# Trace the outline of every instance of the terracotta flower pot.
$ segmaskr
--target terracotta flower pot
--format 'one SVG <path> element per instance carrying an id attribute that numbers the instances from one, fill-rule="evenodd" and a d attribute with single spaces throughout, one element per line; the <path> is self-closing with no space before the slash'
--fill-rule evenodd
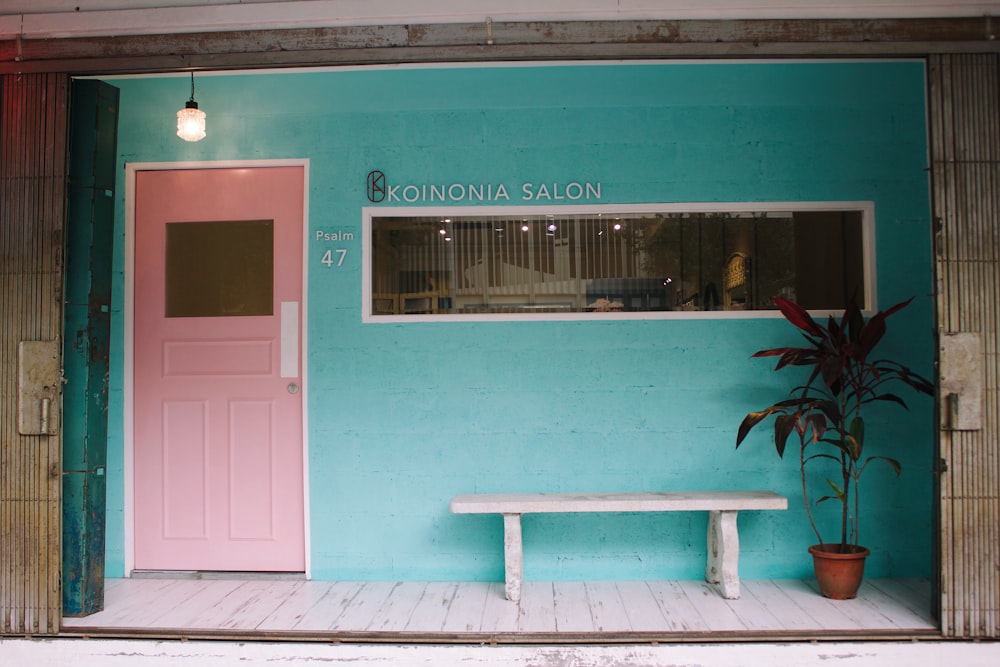
<path id="1" fill-rule="evenodd" d="M 813 556 L 815 575 L 822 595 L 829 598 L 841 600 L 855 598 L 863 578 L 865 560 L 871 552 L 866 548 L 857 546 L 856 551 L 840 553 L 840 544 L 818 544 L 809 547 L 809 551 Z"/>

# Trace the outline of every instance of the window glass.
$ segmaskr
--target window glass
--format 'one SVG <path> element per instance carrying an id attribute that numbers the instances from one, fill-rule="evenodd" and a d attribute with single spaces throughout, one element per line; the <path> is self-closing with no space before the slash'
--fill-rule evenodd
<path id="1" fill-rule="evenodd" d="M 215 317 L 273 315 L 273 220 L 252 220 L 244 221 L 166 223 L 166 317 Z"/>
<path id="2" fill-rule="evenodd" d="M 460 215 L 382 215 L 371 213 L 371 315 L 388 315 L 559 312 L 739 311 L 775 309 L 773 297 L 780 294 L 814 310 L 841 309 L 856 290 L 860 303 L 865 303 L 865 211 L 861 209 L 676 211 L 659 213 Z"/>

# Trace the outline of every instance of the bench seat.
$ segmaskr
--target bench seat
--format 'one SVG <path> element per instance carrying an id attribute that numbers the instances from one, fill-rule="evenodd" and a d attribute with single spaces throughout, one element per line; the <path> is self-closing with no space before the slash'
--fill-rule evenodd
<path id="1" fill-rule="evenodd" d="M 504 518 L 505 593 L 508 600 L 519 601 L 523 570 L 523 552 L 521 515 L 531 513 L 615 512 L 620 513 L 684 511 L 709 511 L 706 580 L 716 585 L 725 599 L 737 599 L 740 595 L 738 568 L 739 543 L 736 520 L 738 511 L 747 510 L 787 510 L 787 498 L 766 490 L 716 491 L 601 493 L 468 494 L 455 496 L 450 505 L 451 512 L 458 514 L 501 514 Z"/>

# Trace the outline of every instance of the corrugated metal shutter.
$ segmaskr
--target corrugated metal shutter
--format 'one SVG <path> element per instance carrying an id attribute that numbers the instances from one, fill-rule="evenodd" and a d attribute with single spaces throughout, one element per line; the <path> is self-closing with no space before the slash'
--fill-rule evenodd
<path id="1" fill-rule="evenodd" d="M 5 75 L 0 83 L 0 276 L 0 308 L 2 312 L 0 344 L 0 634 L 39 634 L 59 632 L 61 615 L 60 572 L 61 543 L 60 504 L 61 480 L 61 430 L 55 422 L 51 427 L 27 428 L 19 417 L 19 386 L 23 384 L 26 350 L 39 348 L 20 344 L 27 341 L 42 341 L 41 348 L 56 350 L 51 364 L 55 377 L 44 380 L 46 391 L 55 392 L 40 414 L 59 414 L 58 342 L 63 328 L 63 236 L 66 194 L 68 76 L 64 74 Z M 52 434 L 21 434 L 35 430 Z"/>
<path id="2" fill-rule="evenodd" d="M 998 392 L 998 330 L 1000 326 L 1000 113 L 1000 54 L 978 55 L 943 55 L 931 57 L 929 70 L 934 212 L 939 229 L 936 239 L 941 400 L 940 549 L 941 568 L 940 591 L 942 632 L 953 637 L 1000 637 L 1000 396 Z"/>

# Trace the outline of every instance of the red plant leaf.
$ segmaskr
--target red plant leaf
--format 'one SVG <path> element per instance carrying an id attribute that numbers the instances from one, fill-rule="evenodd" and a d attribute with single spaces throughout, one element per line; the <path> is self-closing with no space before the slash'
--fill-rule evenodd
<path id="1" fill-rule="evenodd" d="M 790 435 L 795 428 L 798 421 L 799 413 L 789 415 L 787 414 L 776 417 L 774 428 L 774 437 L 776 449 L 779 457 L 783 457 L 787 440 Z"/>
<path id="2" fill-rule="evenodd" d="M 822 359 L 819 364 L 819 371 L 822 376 L 824 384 L 836 394 L 839 393 L 839 383 L 842 377 L 843 364 L 842 359 L 838 356 L 831 355 Z"/>
<path id="3" fill-rule="evenodd" d="M 859 358 L 862 362 L 886 334 L 886 327 L 885 320 L 886 316 L 884 312 L 879 312 L 874 315 L 862 329 L 861 334 L 858 341 L 860 349 Z"/>
<path id="4" fill-rule="evenodd" d="M 777 348 L 761 350 L 751 355 L 751 358 L 756 358 L 776 356 L 782 355 L 791 350 L 797 349 L 799 348 L 784 347 L 782 348 Z"/>
<path id="5" fill-rule="evenodd" d="M 915 297 L 910 296 L 910 298 L 891 307 L 883 311 L 885 317 L 888 317 L 898 311 L 907 306 L 912 302 Z"/>
<path id="6" fill-rule="evenodd" d="M 847 339 L 853 343 L 859 343 L 864 333 L 865 321 L 855 295 L 850 300 L 847 304 L 842 318 L 841 329 L 847 334 Z"/>
<path id="7" fill-rule="evenodd" d="M 914 297 L 910 298 L 872 316 L 867 325 L 865 326 L 860 340 L 865 356 L 874 348 L 886 333 L 886 319 L 891 315 L 897 312 L 911 303 Z"/>
<path id="8" fill-rule="evenodd" d="M 822 336 L 822 331 L 820 328 L 809 314 L 806 309 L 794 302 L 779 296 L 775 296 L 773 300 L 786 319 L 795 326 L 813 336 Z"/>
<path id="9" fill-rule="evenodd" d="M 808 424 L 811 426 L 815 439 L 818 440 L 822 438 L 826 431 L 827 423 L 825 416 L 822 414 L 810 414 L 807 419 Z"/>
<path id="10" fill-rule="evenodd" d="M 749 433 L 751 429 L 774 412 L 773 407 L 764 410 L 752 412 L 746 415 L 738 430 L 736 445 L 737 449 Z"/>

